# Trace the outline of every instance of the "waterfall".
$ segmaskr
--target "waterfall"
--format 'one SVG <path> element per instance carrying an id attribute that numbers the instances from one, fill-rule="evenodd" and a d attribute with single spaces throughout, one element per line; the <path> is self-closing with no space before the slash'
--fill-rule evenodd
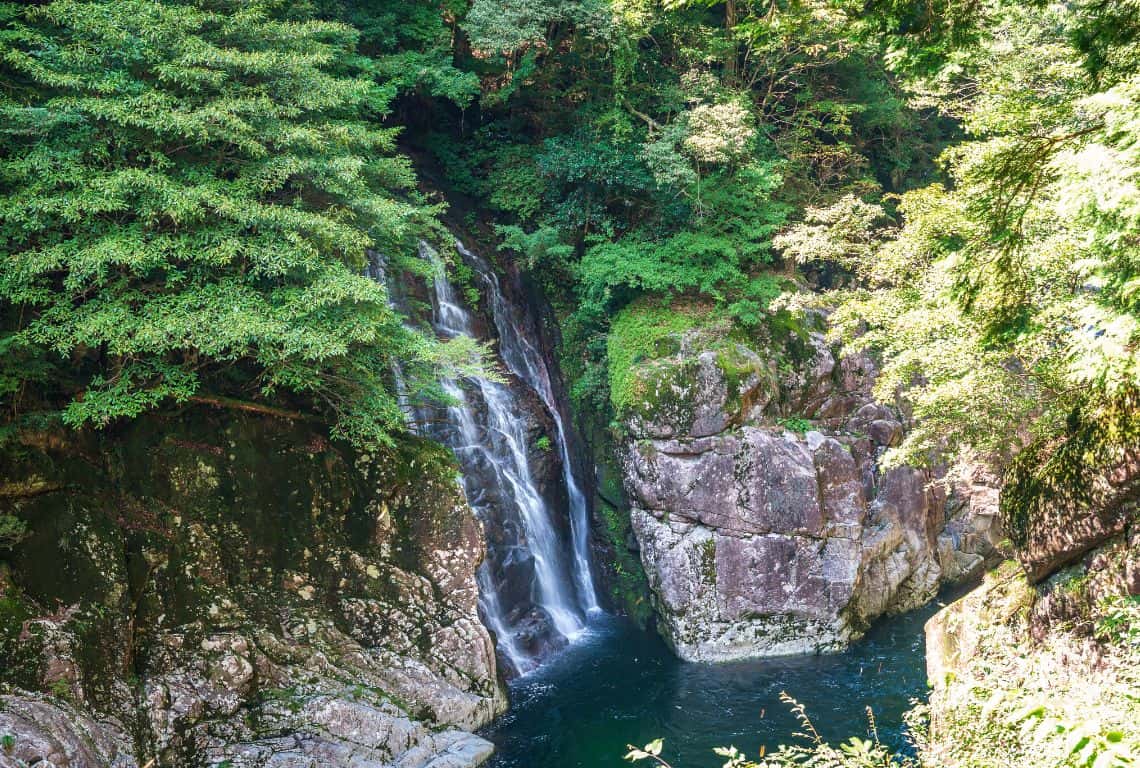
<path id="1" fill-rule="evenodd" d="M 553 394 L 549 371 L 534 345 L 526 338 L 520 313 L 505 299 L 496 275 L 487 263 L 459 245 L 482 282 L 500 344 L 500 356 L 506 371 L 520 383 L 514 385 L 483 377 L 439 382 L 451 401 L 443 418 L 424 418 L 421 432 L 450 446 L 460 462 L 466 496 L 489 530 L 488 556 L 478 572 L 483 617 L 498 639 L 500 653 L 518 674 L 535 668 L 542 653 L 582 634 L 585 614 L 599 609 L 589 565 L 587 502 L 574 476 L 562 418 Z M 532 389 L 551 414 L 569 505 L 569 538 L 558 530 L 559 513 L 543 498 L 529 465 L 526 409 L 519 391 L 523 386 Z M 476 322 L 449 282 L 442 259 L 429 245 L 421 244 L 421 255 L 435 267 L 430 287 L 433 328 L 440 337 L 476 336 Z"/>
<path id="2" fill-rule="evenodd" d="M 497 275 L 482 259 L 457 241 L 457 248 L 462 255 L 479 267 L 478 273 L 485 282 L 490 299 L 493 318 L 500 340 L 500 353 L 508 368 L 538 394 L 553 418 L 555 426 L 555 438 L 560 455 L 564 482 L 568 493 L 574 564 L 573 569 L 580 605 L 588 613 L 600 610 L 590 565 L 588 536 L 589 520 L 587 500 L 576 479 L 561 410 L 554 394 L 550 373 L 541 354 L 521 330 L 523 325 L 516 309 L 505 300 Z"/>
<path id="3" fill-rule="evenodd" d="M 368 263 L 366 267 L 366 275 L 373 280 L 384 285 L 388 294 L 388 305 L 401 314 L 406 316 L 406 303 L 396 284 L 389 279 L 389 266 L 387 258 L 380 252 L 369 250 L 368 255 Z M 408 394 L 404 371 L 398 359 L 391 362 L 391 371 L 398 406 L 403 413 L 406 426 L 413 434 L 421 434 L 416 419 L 419 414 L 411 402 Z"/>

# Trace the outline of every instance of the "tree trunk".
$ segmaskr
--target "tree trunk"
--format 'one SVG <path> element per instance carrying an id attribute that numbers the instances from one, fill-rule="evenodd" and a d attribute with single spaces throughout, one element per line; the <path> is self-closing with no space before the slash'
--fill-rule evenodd
<path id="1" fill-rule="evenodd" d="M 730 45 L 725 60 L 725 80 L 729 83 L 734 83 L 737 77 L 738 69 L 738 53 L 736 45 L 732 40 L 732 34 L 738 20 L 737 15 L 737 0 L 725 0 L 725 33 Z"/>

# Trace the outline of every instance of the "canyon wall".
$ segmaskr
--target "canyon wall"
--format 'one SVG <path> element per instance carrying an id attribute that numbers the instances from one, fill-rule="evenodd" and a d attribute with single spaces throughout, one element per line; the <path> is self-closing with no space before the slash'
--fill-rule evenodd
<path id="1" fill-rule="evenodd" d="M 928 677 L 931 685 L 929 741 L 923 750 L 933 763 L 949 765 L 987 764 L 1026 768 L 1042 765 L 1131 765 L 1140 754 L 1140 708 L 1135 695 L 1140 683 L 1140 525 L 1134 509 L 1119 514 L 1123 530 L 1034 583 L 1021 563 L 1011 559 L 986 575 L 984 584 L 936 614 L 926 625 Z"/>
<path id="2" fill-rule="evenodd" d="M 370 456 L 327 441 L 322 425 L 283 416 L 198 408 L 163 418 L 149 418 L 107 435 L 43 434 L 3 471 L 2 511 L 30 523 L 30 535 L 15 545 L 0 564 L 0 670 L 10 693 L 0 698 L 0 733 L 13 737 L 0 756 L 3 767 L 48 761 L 60 768 L 155 764 L 257 766 L 399 766 L 403 768 L 462 768 L 483 762 L 492 745 L 471 733 L 506 708 L 491 638 L 478 619 L 476 571 L 486 551 L 482 527 L 463 498 L 454 460 L 444 448 L 413 438 Z"/>

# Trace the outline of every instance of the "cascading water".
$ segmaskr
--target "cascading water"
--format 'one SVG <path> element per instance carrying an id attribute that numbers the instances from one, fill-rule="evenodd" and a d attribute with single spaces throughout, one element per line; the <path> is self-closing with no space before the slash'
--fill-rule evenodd
<path id="1" fill-rule="evenodd" d="M 479 572 L 482 612 L 489 627 L 497 634 L 501 656 L 520 674 L 535 669 L 543 652 L 583 633 L 585 613 L 599 609 L 589 568 L 586 501 L 573 474 L 565 431 L 544 360 L 522 331 L 521 313 L 505 299 L 497 277 L 486 262 L 459 245 L 482 282 L 500 343 L 501 359 L 508 373 L 537 394 L 552 416 L 569 506 L 569 542 L 557 524 L 558 516 L 539 489 L 529 461 L 526 410 L 517 386 L 481 377 L 441 381 L 442 390 L 453 400 L 442 420 L 420 412 L 418 420 L 427 425 L 420 431 L 452 447 L 462 465 L 464 487 L 470 502 L 493 533 L 487 558 Z M 462 335 L 476 336 L 474 318 L 460 301 L 437 252 L 423 243 L 420 255 L 435 266 L 430 291 L 433 330 L 447 339 Z"/>
<path id="2" fill-rule="evenodd" d="M 555 437 L 561 460 L 563 480 L 568 494 L 574 561 L 574 571 L 581 607 L 588 612 L 600 611 L 590 565 L 588 537 L 589 516 L 586 498 L 576 479 L 566 431 L 559 405 L 555 397 L 550 373 L 543 357 L 522 331 L 524 325 L 516 307 L 506 301 L 497 276 L 481 257 L 470 251 L 457 241 L 457 249 L 470 262 L 477 265 L 477 272 L 485 284 L 490 298 L 493 318 L 500 340 L 500 353 L 509 369 L 537 393 L 552 416 L 555 428 Z"/>

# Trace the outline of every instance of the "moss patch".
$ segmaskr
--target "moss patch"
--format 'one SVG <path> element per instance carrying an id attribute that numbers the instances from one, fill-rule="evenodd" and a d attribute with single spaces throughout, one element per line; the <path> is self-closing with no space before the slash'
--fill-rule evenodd
<path id="1" fill-rule="evenodd" d="M 25 632 L 25 622 L 35 615 L 22 595 L 13 587 L 0 594 L 0 689 L 10 686 L 28 689 L 33 689 L 39 686 L 42 675 L 42 638 L 37 631 Z"/>
<path id="2" fill-rule="evenodd" d="M 610 399 L 618 418 L 634 414 L 645 420 L 685 424 L 696 404 L 695 388 L 700 368 L 696 354 L 681 355 L 682 345 L 693 351 L 712 352 L 727 384 L 727 413 L 739 412 L 750 405 L 744 401 L 748 392 L 777 393 L 777 366 L 785 359 L 798 359 L 807 334 L 788 331 L 788 312 L 777 313 L 747 332 L 731 323 L 720 311 L 699 304 L 679 302 L 668 306 L 646 300 L 628 305 L 613 319 L 607 344 Z M 762 381 L 760 389 L 755 388 L 756 376 Z"/>
<path id="3" fill-rule="evenodd" d="M 628 511 L 616 508 L 600 499 L 597 505 L 596 516 L 600 524 L 602 535 L 612 555 L 612 560 L 608 565 L 610 594 L 617 606 L 644 628 L 653 614 L 649 586 L 641 563 L 635 552 L 630 551 L 626 543 L 632 539 L 632 530 Z"/>
<path id="4" fill-rule="evenodd" d="M 703 319 L 699 311 L 690 307 L 667 307 L 647 302 L 636 302 L 623 309 L 612 322 L 607 344 L 610 396 L 616 411 L 620 413 L 644 397 L 644 388 L 637 375 L 637 366 L 647 360 L 657 359 L 675 354 L 680 350 L 680 337 L 684 332 L 702 325 Z"/>

